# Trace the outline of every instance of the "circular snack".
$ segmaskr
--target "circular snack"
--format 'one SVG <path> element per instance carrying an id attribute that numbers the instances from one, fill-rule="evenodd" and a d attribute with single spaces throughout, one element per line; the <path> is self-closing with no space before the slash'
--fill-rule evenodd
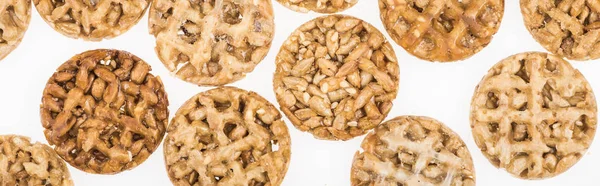
<path id="1" fill-rule="evenodd" d="M 340 15 L 331 15 L 319 17 L 304 24 L 294 31 L 283 44 L 276 58 L 277 67 L 274 77 L 274 90 L 282 111 L 299 130 L 311 132 L 316 138 L 331 140 L 347 140 L 365 133 L 380 123 L 386 117 L 392 106 L 392 102 L 397 93 L 399 81 L 399 67 L 392 47 L 378 30 L 369 24 L 359 19 L 353 17 Z"/>
<path id="2" fill-rule="evenodd" d="M 93 41 L 100 41 L 104 39 L 109 39 L 120 35 L 125 32 L 138 23 L 148 7 L 150 0 L 33 0 L 37 10 L 42 17 L 53 29 L 66 36 L 72 38 Z"/>
<path id="3" fill-rule="evenodd" d="M 105 174 L 113 174 L 132 169 L 145 161 L 161 142 L 166 130 L 169 114 L 167 97 L 161 79 L 150 74 L 151 67 L 141 59 L 125 51 L 100 49 L 89 51 L 76 55 L 60 66 L 48 81 L 43 93 L 40 115 L 42 124 L 45 129 L 44 134 L 51 145 L 55 145 L 56 152 L 72 166 L 88 173 Z"/>
<path id="4" fill-rule="evenodd" d="M 27 0 L 0 0 L 0 21 L 0 61 L 4 58 L 17 47 L 20 43 L 28 27 L 30 21 L 31 13 L 31 1 Z"/>
<path id="5" fill-rule="evenodd" d="M 558 1 L 520 0 L 521 12 L 522 12 L 525 25 L 536 41 L 541 44 L 544 48 L 553 53 L 574 60 L 581 60 L 596 59 L 600 58 L 600 1 L 594 0 L 582 0 L 574 1 L 572 0 Z"/>
<path id="6" fill-rule="evenodd" d="M 52 186 L 72 186 L 73 184 L 69 171 L 63 161 L 58 156 L 51 147 L 38 142 L 34 144 L 30 143 L 29 138 L 21 136 L 11 135 L 0 135 L 0 185 L 9 186 L 43 185 Z"/>
<path id="7" fill-rule="evenodd" d="M 541 179 L 555 176 L 565 171 L 575 164 L 584 154 L 592 142 L 596 130 L 597 116 L 597 106 L 591 87 L 583 76 L 567 62 L 557 56 L 536 52 L 531 52 L 514 55 L 503 60 L 492 67 L 476 88 L 472 99 L 470 116 L 472 132 L 476 143 L 483 153 L 494 166 L 505 169 L 514 176 L 525 179 Z"/>
<path id="8" fill-rule="evenodd" d="M 379 0 L 379 5 L 383 24 L 393 40 L 413 55 L 424 60 L 446 62 L 461 60 L 468 58 L 481 50 L 490 43 L 492 37 L 498 30 L 503 16 L 504 8 L 504 0 L 471 0 L 467 1 L 439 0 L 435 1 L 431 0 Z"/>
<path id="9" fill-rule="evenodd" d="M 227 84 L 242 79 L 248 73 L 252 71 L 255 67 L 266 55 L 269 50 L 274 34 L 274 23 L 272 5 L 270 0 L 247 0 L 243 1 L 231 0 L 220 0 L 211 2 L 190 0 L 154 0 L 150 10 L 149 27 L 150 31 L 156 38 L 156 53 L 164 65 L 179 78 L 188 82 L 204 86 L 214 86 Z"/>
<path id="10" fill-rule="evenodd" d="M 167 170 L 170 178 L 174 185 L 269 185 L 276 186 L 280 185 L 287 171 L 290 161 L 290 136 L 278 110 L 270 103 L 258 94 L 233 87 L 219 87 L 196 95 L 182 105 L 171 122 L 164 145 L 164 153 Z"/>
<path id="11" fill-rule="evenodd" d="M 368 134 L 361 145 L 364 152 L 356 152 L 352 165 L 351 180 L 352 185 L 402 185 L 406 186 L 431 185 L 475 186 L 475 172 L 471 156 L 465 144 L 457 134 L 437 120 L 431 118 L 418 116 L 401 116 L 385 122 L 374 129 L 374 131 Z"/>
<path id="12" fill-rule="evenodd" d="M 276 0 L 280 3 L 286 7 L 294 11 L 304 13 L 311 11 L 322 13 L 334 13 L 342 11 L 351 7 L 355 5 L 359 0 Z"/>

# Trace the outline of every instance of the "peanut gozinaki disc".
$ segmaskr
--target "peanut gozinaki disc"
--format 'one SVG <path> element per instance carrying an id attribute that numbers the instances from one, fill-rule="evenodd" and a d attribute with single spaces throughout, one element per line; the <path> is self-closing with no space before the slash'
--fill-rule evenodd
<path id="1" fill-rule="evenodd" d="M 63 161 L 52 148 L 44 144 L 38 143 L 32 144 L 27 137 L 12 135 L 0 135 L 0 185 L 5 186 L 11 186 L 20 185 L 18 186 L 33 185 L 60 186 L 72 186 L 73 182 L 71 179 L 69 171 Z"/>
<path id="2" fill-rule="evenodd" d="M 378 30 L 366 22 L 353 17 L 341 15 L 331 15 L 317 18 L 302 25 L 290 35 L 281 48 L 276 58 L 276 70 L 273 81 L 275 93 L 281 109 L 290 120 L 295 127 L 302 131 L 310 131 L 316 138 L 331 140 L 347 140 L 365 133 L 380 123 L 387 115 L 397 94 L 399 81 L 399 66 L 392 47 Z"/>
<path id="3" fill-rule="evenodd" d="M 552 177 L 562 173 L 575 164 L 584 154 L 589 147 L 594 137 L 597 121 L 597 107 L 593 92 L 589 84 L 579 71 L 575 69 L 567 62 L 556 56 L 544 53 L 530 52 L 511 56 L 503 60 L 492 67 L 476 88 L 471 105 L 471 121 L 472 133 L 476 143 L 483 153 L 494 166 L 505 169 L 514 176 L 525 179 L 540 179 Z"/>
<path id="4" fill-rule="evenodd" d="M 0 0 L 0 21 L 0 61 L 4 58 L 17 47 L 20 43 L 28 27 L 30 21 L 31 13 L 31 1 L 27 0 Z"/>
<path id="5" fill-rule="evenodd" d="M 148 7 L 150 0 L 33 0 L 36 8 L 42 17 L 53 29 L 66 36 L 72 38 L 93 41 L 100 41 L 104 39 L 109 39 L 118 36 L 122 34 L 138 23 Z"/>
<path id="6" fill-rule="evenodd" d="M 45 129 L 44 133 L 49 143 L 54 146 L 57 153 L 72 166 L 88 173 L 107 174 L 113 174 L 132 169 L 144 162 L 160 143 L 165 133 L 169 116 L 167 95 L 161 80 L 150 73 L 151 67 L 141 59 L 125 51 L 101 49 L 84 52 L 73 57 L 59 67 L 49 80 L 44 90 L 40 112 L 42 125 Z"/>
<path id="7" fill-rule="evenodd" d="M 214 86 L 227 84 L 242 79 L 248 73 L 252 71 L 255 67 L 266 55 L 269 50 L 274 34 L 274 23 L 272 5 L 270 0 L 247 0 L 243 1 L 233 0 L 202 1 L 188 0 L 154 0 L 150 10 L 149 27 L 150 33 L 156 37 L 156 53 L 164 65 L 179 78 L 188 82 L 203 86 Z"/>
<path id="8" fill-rule="evenodd" d="M 233 87 L 220 87 L 196 95 L 183 104 L 171 121 L 164 145 L 164 153 L 167 170 L 173 185 L 269 185 L 276 186 L 280 185 L 287 171 L 290 161 L 290 136 L 278 110 L 270 103 L 258 94 Z"/>
<path id="9" fill-rule="evenodd" d="M 503 16 L 504 8 L 504 0 L 465 0 L 461 1 L 449 0 L 379 0 L 379 4 L 381 15 L 381 19 L 387 31 L 395 42 L 404 48 L 406 51 L 419 58 L 430 61 L 450 62 L 452 61 L 463 60 L 477 53 L 490 43 L 492 37 L 498 30 Z"/>
<path id="10" fill-rule="evenodd" d="M 351 169 L 351 183 L 356 186 L 363 185 L 402 185 L 406 186 L 431 185 L 475 186 L 475 172 L 471 156 L 465 144 L 457 134 L 437 120 L 431 118 L 418 116 L 401 116 L 385 122 L 375 128 L 373 132 L 369 133 L 361 144 L 363 152 L 356 152 Z"/>
<path id="11" fill-rule="evenodd" d="M 334 13 L 342 11 L 351 7 L 355 5 L 359 0 L 276 0 L 280 3 L 286 7 L 297 12 L 306 13 L 312 11 L 322 13 Z"/>
<path id="12" fill-rule="evenodd" d="M 553 53 L 574 60 L 583 60 L 596 59 L 600 58 L 600 1 L 594 0 L 579 0 L 575 1 L 571 0 L 557 1 L 521 0 L 520 5 L 525 25 L 537 42 L 541 44 L 544 48 Z"/>

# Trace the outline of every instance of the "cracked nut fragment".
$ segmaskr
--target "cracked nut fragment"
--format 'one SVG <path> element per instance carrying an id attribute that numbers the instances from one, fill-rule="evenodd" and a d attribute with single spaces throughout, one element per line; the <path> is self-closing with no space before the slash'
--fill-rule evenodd
<path id="1" fill-rule="evenodd" d="M 44 90 L 40 112 L 41 120 L 46 138 L 60 156 L 72 166 L 88 173 L 105 174 L 113 174 L 132 169 L 145 161 L 161 142 L 166 130 L 169 115 L 167 95 L 161 80 L 150 73 L 151 67 L 141 59 L 125 51 L 101 49 L 89 51 L 76 55 L 60 66 L 48 81 Z"/>
<path id="2" fill-rule="evenodd" d="M 281 4 L 290 9 L 297 12 L 306 13 L 312 11 L 322 13 L 334 13 L 342 11 L 347 9 L 355 5 L 359 0 L 276 0 Z"/>
<path id="3" fill-rule="evenodd" d="M 471 0 L 467 1 L 441 0 L 379 0 L 381 19 L 387 31 L 395 42 L 401 46 L 408 52 L 421 59 L 431 61 L 448 62 L 466 59 L 477 53 L 489 44 L 494 34 L 498 31 L 504 12 L 504 0 Z"/>
<path id="4" fill-rule="evenodd" d="M 547 50 L 557 55 L 562 56 L 574 60 L 587 60 L 600 58 L 600 1 L 594 0 L 552 0 L 541 1 L 537 0 L 520 0 L 521 12 L 522 12 L 525 25 L 536 41 L 542 45 Z"/>
<path id="5" fill-rule="evenodd" d="M 149 5 L 150 0 L 33 0 L 36 8 L 44 20 L 55 30 L 68 37 L 76 39 L 82 39 L 90 41 L 100 41 L 104 39 L 109 39 L 121 35 L 138 23 Z"/>
<path id="6" fill-rule="evenodd" d="M 1 0 L 0 3 L 0 61 L 4 58 L 17 47 L 20 43 L 28 27 L 30 21 L 31 13 L 31 1 L 27 0 Z"/>
<path id="7" fill-rule="evenodd" d="M 69 171 L 63 161 L 52 148 L 47 145 L 39 143 L 32 144 L 29 138 L 21 136 L 11 135 L 0 135 L 0 185 L 5 186 L 45 185 L 46 186 L 72 186 L 73 184 Z"/>
<path id="8" fill-rule="evenodd" d="M 363 151 L 355 153 L 351 171 L 351 182 L 352 186 L 373 185 L 402 185 L 406 186 L 431 185 L 475 186 L 475 172 L 471 156 L 465 144 L 457 134 L 440 122 L 431 118 L 419 116 L 400 116 L 385 122 L 375 128 L 373 132 L 367 135 L 361 145 Z"/>
<path id="9" fill-rule="evenodd" d="M 287 171 L 290 161 L 290 136 L 278 110 L 270 103 L 258 94 L 233 87 L 219 87 L 196 95 L 183 104 L 172 119 L 164 145 L 164 153 L 168 175 L 174 185 L 182 186 L 189 185 L 269 185 L 276 186 L 280 185 Z"/>
<path id="10" fill-rule="evenodd" d="M 216 86 L 231 83 L 244 78 L 246 74 L 254 70 L 255 66 L 263 60 L 269 50 L 274 34 L 274 21 L 271 0 L 247 0 L 243 1 L 233 0 L 202 1 L 190 0 L 154 0 L 150 10 L 149 27 L 150 33 L 156 37 L 156 52 L 159 58 L 169 71 L 182 80 L 202 86 Z"/>
<path id="11" fill-rule="evenodd" d="M 538 52 L 532 52 L 513 55 L 503 60 L 492 67 L 476 88 L 471 104 L 471 114 L 470 118 L 472 131 L 476 144 L 482 152 L 495 167 L 506 169 L 510 174 L 523 179 L 541 179 L 553 177 L 566 171 L 578 161 L 589 147 L 595 135 L 597 120 L 597 105 L 590 85 L 579 71 L 575 69 L 566 61 L 557 56 Z"/>
<path id="12" fill-rule="evenodd" d="M 387 115 L 391 109 L 393 100 L 396 96 L 399 84 L 399 66 L 392 47 L 378 30 L 366 22 L 353 17 L 341 15 L 331 15 L 316 18 L 304 24 L 292 33 L 284 43 L 276 58 L 276 71 L 274 77 L 274 90 L 282 111 L 288 117 L 295 127 L 302 131 L 310 131 L 316 138 L 331 140 L 347 140 L 365 133 L 380 123 Z"/>

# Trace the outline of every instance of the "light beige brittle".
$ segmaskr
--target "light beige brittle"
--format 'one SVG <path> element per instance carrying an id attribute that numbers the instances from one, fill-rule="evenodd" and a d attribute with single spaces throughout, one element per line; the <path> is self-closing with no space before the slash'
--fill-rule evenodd
<path id="1" fill-rule="evenodd" d="M 161 80 L 150 73 L 151 67 L 141 59 L 125 51 L 101 49 L 89 51 L 76 55 L 60 66 L 48 81 L 43 93 L 40 115 L 46 138 L 60 156 L 74 167 L 89 173 L 104 174 L 113 174 L 132 169 L 145 161 L 161 142 L 166 130 L 169 112 L 167 95 Z"/>
<path id="2" fill-rule="evenodd" d="M 27 0 L 0 0 L 0 21 L 0 61 L 4 58 L 17 47 L 20 43 L 28 27 L 30 21 L 31 15 L 31 1 Z"/>
<path id="3" fill-rule="evenodd" d="M 164 65 L 179 78 L 188 82 L 204 86 L 214 86 L 227 84 L 242 79 L 248 73 L 252 71 L 255 67 L 266 55 L 269 50 L 274 34 L 274 23 L 272 5 L 270 0 L 254 0 L 250 1 L 228 0 L 198 1 L 192 0 L 154 0 L 150 10 L 149 27 L 150 31 L 156 38 L 156 52 Z"/>
<path id="4" fill-rule="evenodd" d="M 526 179 L 540 179 L 552 177 L 562 173 L 575 164 L 584 154 L 589 147 L 595 135 L 597 120 L 597 107 L 593 92 L 589 84 L 579 71 L 575 69 L 566 61 L 556 56 L 537 52 L 530 52 L 513 55 L 501 61 L 491 68 L 478 85 L 472 98 L 470 119 L 473 135 L 476 143 L 483 153 L 494 166 L 505 169 L 514 176 Z"/>
<path id="5" fill-rule="evenodd" d="M 471 156 L 465 144 L 457 134 L 437 120 L 431 118 L 419 116 L 400 116 L 385 122 L 380 125 L 367 135 L 361 145 L 363 152 L 356 152 L 352 165 L 351 176 L 351 182 L 353 186 L 365 186 L 369 185 L 382 186 L 394 185 L 413 186 L 432 186 L 436 185 L 475 186 L 475 172 Z"/>
<path id="6" fill-rule="evenodd" d="M 567 57 L 565 58 L 576 60 L 583 60 L 596 59 L 600 58 L 600 1 L 596 0 L 520 0 L 521 12 L 522 12 L 525 25 L 536 41 L 549 51 L 557 55 Z"/>
<path id="7" fill-rule="evenodd" d="M 69 171 L 61 158 L 47 145 L 39 143 L 32 144 L 29 138 L 21 136 L 11 135 L 0 135 L 0 185 L 5 186 L 19 186 L 34 185 L 57 186 L 72 186 L 73 184 Z"/>
<path id="8" fill-rule="evenodd" d="M 448 62 L 466 59 L 477 53 L 489 44 L 494 34 L 498 31 L 504 12 L 504 0 L 465 0 L 461 1 L 451 0 L 379 0 L 381 18 L 386 29 L 394 41 L 410 53 L 419 58 L 430 61 Z"/>
<path id="9" fill-rule="evenodd" d="M 267 185 L 276 186 L 280 185 L 287 171 L 290 161 L 290 136 L 278 110 L 270 103 L 258 94 L 233 87 L 220 87 L 198 94 L 184 103 L 172 119 L 164 145 L 164 153 L 167 170 L 170 178 L 174 185 L 182 186 L 187 185 L 248 185 L 252 186 Z"/>
<path id="10" fill-rule="evenodd" d="M 33 0 L 35 6 L 41 16 L 53 29 L 66 36 L 72 38 L 79 39 L 79 38 L 90 41 L 100 41 L 104 39 L 109 39 L 121 35 L 138 23 L 149 5 L 149 0 Z"/>
<path id="11" fill-rule="evenodd" d="M 306 23 L 293 32 L 283 44 L 276 58 L 276 70 L 273 81 L 275 93 L 281 109 L 294 125 L 301 131 L 310 131 L 316 138 L 331 140 L 347 140 L 365 133 L 380 123 L 387 115 L 391 109 L 393 100 L 396 96 L 399 84 L 399 69 L 398 62 L 392 47 L 378 30 L 368 23 L 353 17 L 341 15 L 331 15 L 317 18 Z"/>
<path id="12" fill-rule="evenodd" d="M 322 13 L 334 13 L 342 11 L 347 9 L 355 5 L 359 0 L 276 0 L 281 4 L 290 9 L 297 12 L 306 13 L 312 11 Z"/>

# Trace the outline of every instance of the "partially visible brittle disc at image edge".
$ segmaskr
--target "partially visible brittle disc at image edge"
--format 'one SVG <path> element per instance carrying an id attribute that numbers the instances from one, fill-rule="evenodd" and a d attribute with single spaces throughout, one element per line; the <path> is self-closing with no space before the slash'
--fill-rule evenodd
<path id="1" fill-rule="evenodd" d="M 0 61 L 4 58 L 15 49 L 19 45 L 25 34 L 28 28 L 31 17 L 31 0 L 1 0 L 0 3 L 0 22 Z"/>

